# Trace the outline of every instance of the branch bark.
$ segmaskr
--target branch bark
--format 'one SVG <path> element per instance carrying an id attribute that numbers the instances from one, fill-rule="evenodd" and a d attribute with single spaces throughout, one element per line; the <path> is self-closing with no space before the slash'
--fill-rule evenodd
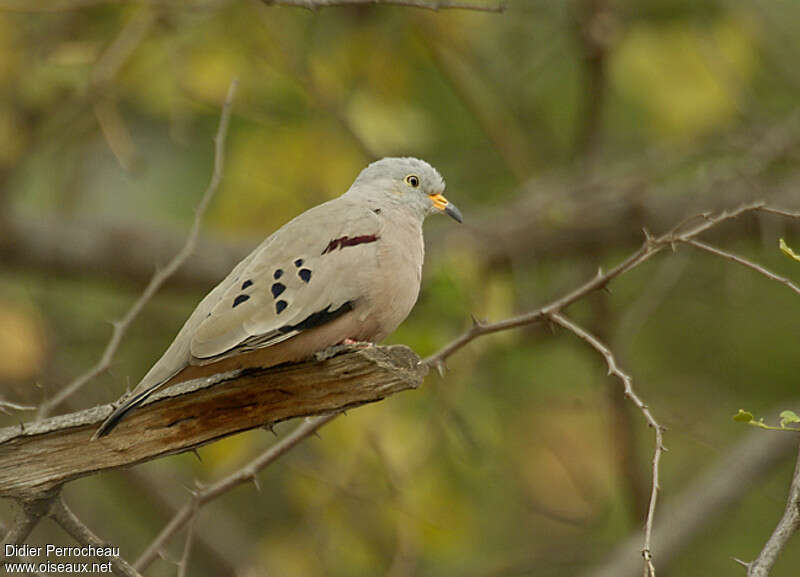
<path id="1" fill-rule="evenodd" d="M 652 539 L 658 556 L 660 570 L 666 572 L 679 553 L 696 540 L 699 534 L 714 523 L 719 523 L 720 516 L 725 514 L 751 490 L 754 484 L 768 475 L 790 455 L 795 441 L 790 434 L 767 434 L 763 431 L 753 431 L 723 455 L 677 496 L 662 505 L 662 512 L 654 526 Z M 636 577 L 641 575 L 641 537 L 638 529 L 611 551 L 606 561 L 582 572 L 579 577 Z"/>
<path id="2" fill-rule="evenodd" d="M 747 566 L 747 577 L 768 577 L 769 573 L 792 535 L 800 529 L 800 448 L 799 446 L 797 460 L 784 514 L 760 553 L 756 559 Z"/>
<path id="3" fill-rule="evenodd" d="M 408 347 L 397 345 L 386 347 L 335 347 L 306 362 L 263 369 L 256 367 L 183 382 L 156 394 L 152 400 L 133 413 L 109 436 L 90 442 L 93 431 L 112 410 L 112 405 L 105 405 L 38 422 L 0 430 L 0 496 L 29 500 L 41 497 L 67 481 L 99 471 L 132 465 L 167 455 L 194 449 L 204 444 L 241 431 L 301 416 L 329 413 L 380 400 L 394 393 L 419 386 L 428 370 Z"/>

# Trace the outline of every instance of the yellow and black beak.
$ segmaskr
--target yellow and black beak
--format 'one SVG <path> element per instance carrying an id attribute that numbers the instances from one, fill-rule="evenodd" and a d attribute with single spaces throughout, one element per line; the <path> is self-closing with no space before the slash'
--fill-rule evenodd
<path id="1" fill-rule="evenodd" d="M 434 207 L 444 212 L 459 223 L 463 223 L 463 218 L 459 209 L 453 204 L 448 201 L 441 193 L 436 193 L 438 194 L 429 195 L 433 203 Z"/>

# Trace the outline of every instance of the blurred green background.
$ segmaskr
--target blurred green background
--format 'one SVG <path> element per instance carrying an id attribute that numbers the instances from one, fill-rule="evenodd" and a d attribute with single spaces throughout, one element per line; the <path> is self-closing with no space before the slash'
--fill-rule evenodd
<path id="1" fill-rule="evenodd" d="M 152 274 L 180 246 L 213 168 L 213 134 L 231 77 L 241 78 L 227 145 L 225 179 L 207 215 L 198 251 L 133 324 L 111 369 L 60 407 L 60 413 L 112 401 L 137 382 L 168 344 L 199 299 L 258 241 L 302 210 L 342 193 L 367 162 L 388 155 L 416 155 L 436 165 L 448 182 L 447 195 L 465 214 L 464 226 L 433 218 L 426 226 L 428 252 L 420 301 L 390 342 L 406 343 L 422 355 L 431 354 L 469 326 L 471 314 L 494 321 L 545 303 L 626 257 L 643 239 L 642 228 L 661 233 L 687 216 L 760 198 L 790 209 L 800 206 L 800 2 L 771 0 L 512 0 L 503 14 L 370 6 L 310 11 L 243 1 L 132 2 L 0 0 L 0 391 L 6 400 L 37 405 L 97 360 L 111 333 L 110 322 L 122 316 Z M 189 574 L 259 576 L 375 575 L 449 577 L 585 575 L 604 564 L 616 544 L 641 531 L 650 485 L 652 434 L 595 352 L 565 332 L 536 326 L 475 341 L 451 359 L 444 379 L 431 373 L 422 388 L 349 412 L 260 475 L 261 491 L 243 486 L 199 512 Z M 608 342 L 657 418 L 667 427 L 659 519 L 705 470 L 738 449 L 751 430 L 730 418 L 741 407 L 774 421 L 779 410 L 798 407 L 800 376 L 800 304 L 790 290 L 741 267 L 682 246 L 647 263 L 569 309 L 570 314 Z M 134 560 L 197 483 L 216 480 L 274 441 L 269 432 L 252 431 L 200 449 L 201 463 L 191 453 L 73 482 L 64 489 L 67 502 L 90 527 Z M 782 513 L 794 460 L 791 447 L 741 485 L 731 503 L 707 510 L 703 527 L 667 556 L 653 550 L 659 577 L 745 574 L 731 558 L 754 559 Z M 800 226 L 767 214 L 726 223 L 704 238 L 799 281 L 800 266 L 777 251 L 778 237 L 800 250 Z M 146 575 L 173 575 L 184 542 L 180 535 Z M 800 575 L 800 549 L 795 538 L 772 573 L 776 577 Z M 32 535 L 33 542 L 68 542 L 55 526 L 44 522 Z M 0 422 L 10 426 L 32 416 L 16 412 Z"/>

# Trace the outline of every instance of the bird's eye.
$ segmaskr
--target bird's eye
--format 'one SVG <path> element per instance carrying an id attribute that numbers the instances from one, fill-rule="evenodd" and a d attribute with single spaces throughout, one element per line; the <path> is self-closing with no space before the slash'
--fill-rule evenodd
<path id="1" fill-rule="evenodd" d="M 412 174 L 405 177 L 405 182 L 411 186 L 411 187 L 416 188 L 420 185 L 420 180 L 418 176 Z"/>

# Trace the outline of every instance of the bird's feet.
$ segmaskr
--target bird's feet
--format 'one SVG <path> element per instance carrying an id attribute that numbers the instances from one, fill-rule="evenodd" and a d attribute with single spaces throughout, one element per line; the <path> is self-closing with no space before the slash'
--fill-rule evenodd
<path id="1" fill-rule="evenodd" d="M 314 356 L 315 360 L 320 361 L 328 359 L 345 352 L 351 351 L 354 349 L 365 349 L 374 345 L 370 342 L 358 341 L 348 338 L 343 340 L 338 344 L 317 352 Z"/>
<path id="2" fill-rule="evenodd" d="M 357 341 L 353 339 L 347 338 L 339 344 L 342 345 L 358 348 L 367 348 L 374 345 L 373 343 L 365 341 Z"/>

